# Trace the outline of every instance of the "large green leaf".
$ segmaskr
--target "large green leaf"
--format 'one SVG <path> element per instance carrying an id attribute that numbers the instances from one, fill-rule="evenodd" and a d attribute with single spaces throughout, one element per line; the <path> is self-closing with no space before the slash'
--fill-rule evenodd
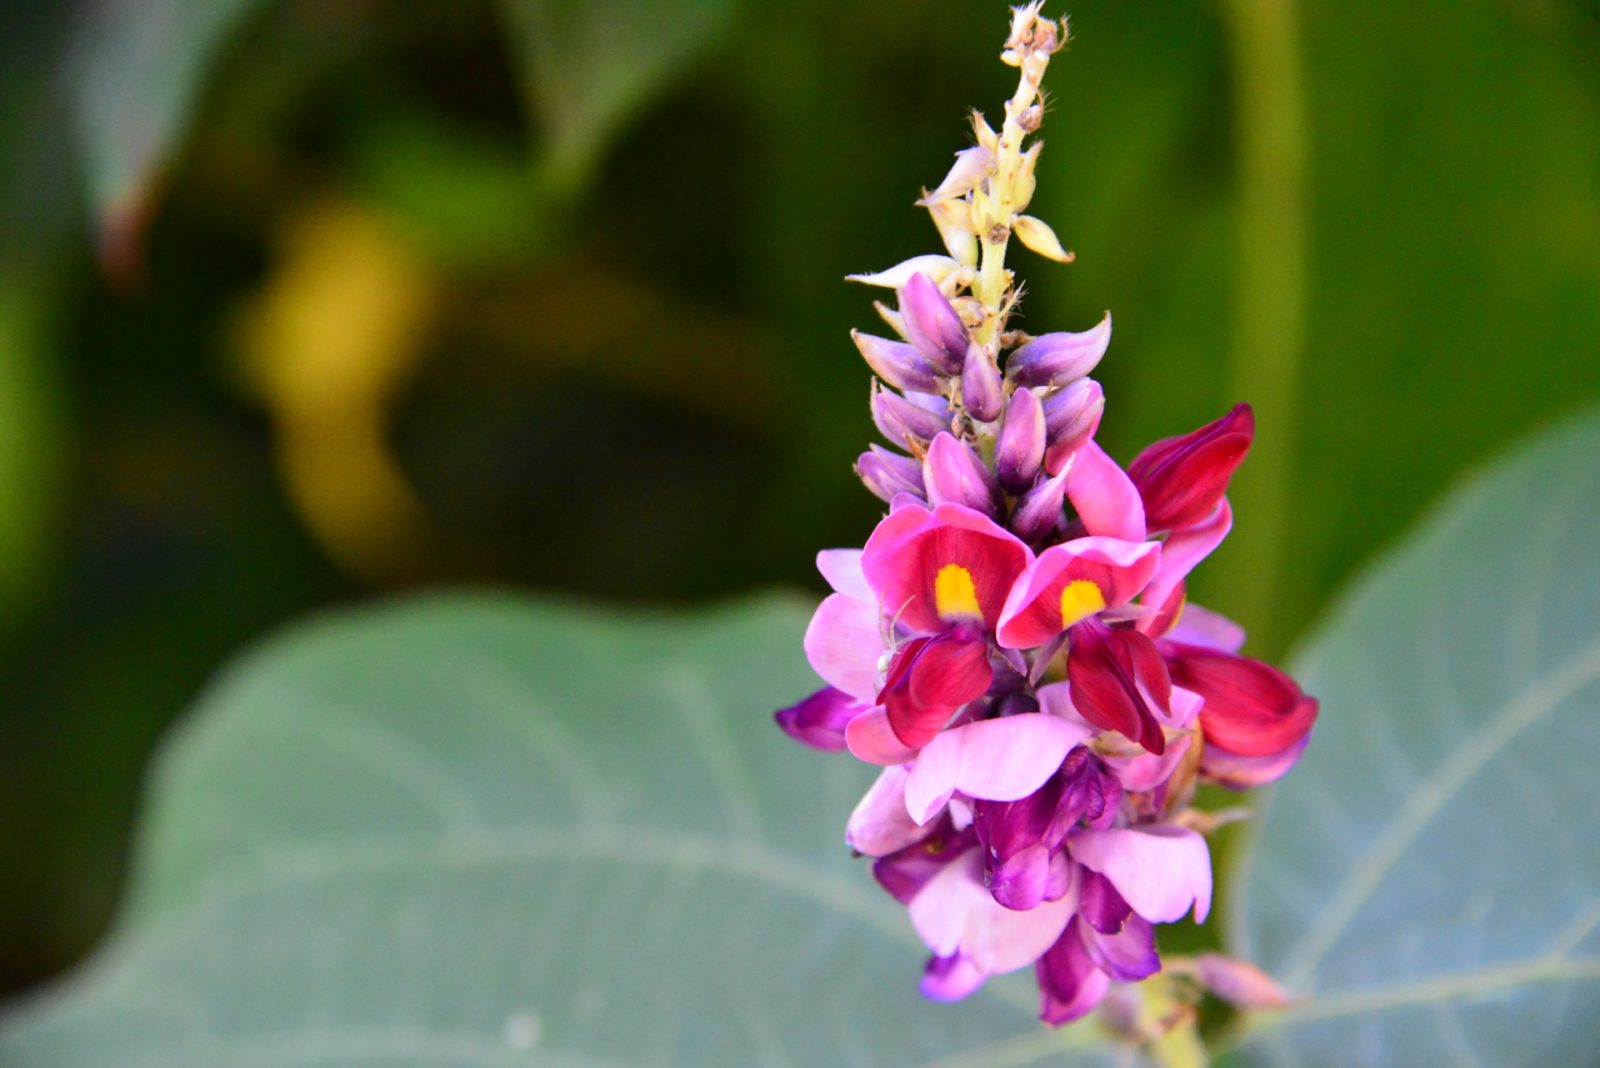
<path id="1" fill-rule="evenodd" d="M 1323 715 L 1305 760 L 1277 789 L 1232 899 L 1240 951 L 1275 972 L 1303 1001 L 1248 1031 L 1242 1051 L 1246 1064 L 1416 1065 L 1450 1063 L 1545 1066 L 1595 1063 L 1594 1021 L 1600 1018 L 1600 791 L 1594 769 L 1600 746 L 1600 426 L 1599 414 L 1563 427 L 1458 490 L 1429 522 L 1364 580 L 1308 645 L 1300 677 L 1323 702 Z"/>
<path id="2" fill-rule="evenodd" d="M 268 646 L 221 680 L 165 754 L 155 778 L 132 902 L 108 948 L 77 978 L 14 1015 L 0 1035 L 0 1062 L 11 1068 L 228 1068 L 269 1065 L 1030 1065 L 1090 1038 L 1084 1029 L 1050 1032 L 1035 1022 L 1031 975 L 1014 977 L 955 1007 L 923 1002 L 914 990 L 923 956 L 905 917 L 842 846 L 840 826 L 871 769 L 800 749 L 771 725 L 770 706 L 799 694 L 812 682 L 799 650 L 805 611 L 788 601 L 751 604 L 700 617 L 628 617 L 501 599 L 454 598 L 360 613 L 307 627 Z"/>

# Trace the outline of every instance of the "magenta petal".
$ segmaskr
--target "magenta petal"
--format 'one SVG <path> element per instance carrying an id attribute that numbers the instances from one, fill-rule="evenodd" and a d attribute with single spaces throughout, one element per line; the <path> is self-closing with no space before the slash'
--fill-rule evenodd
<path id="1" fill-rule="evenodd" d="M 1227 415 L 1188 434 L 1158 441 L 1141 452 L 1128 467 L 1128 474 L 1139 488 L 1152 530 L 1176 530 L 1197 524 L 1213 511 L 1226 490 L 1233 473 L 1248 452 L 1254 437 L 1254 417 L 1249 405 L 1240 404 Z"/>
<path id="2" fill-rule="evenodd" d="M 1173 532 L 1163 544 L 1159 564 L 1144 591 L 1141 603 L 1149 608 L 1159 608 L 1192 570 L 1218 546 L 1232 528 L 1232 514 L 1230 504 L 1223 498 L 1214 512 L 1198 525 Z"/>
<path id="3" fill-rule="evenodd" d="M 1144 509 L 1137 489 L 1124 471 L 1093 441 L 1088 441 L 1078 450 L 1068 471 L 1066 487 L 1067 496 L 1088 533 L 1138 542 L 1146 538 Z"/>
<path id="4" fill-rule="evenodd" d="M 1241 756 L 1264 757 L 1274 755 L 1300 743 L 1309 733 L 1318 715 L 1318 702 L 1304 693 L 1293 679 L 1265 662 L 1202 648 L 1167 642 L 1162 648 L 1174 679 L 1183 686 L 1197 692 L 1204 700 L 1199 719 L 1207 744 Z"/>
<path id="5" fill-rule="evenodd" d="M 1173 922 L 1183 917 L 1193 905 L 1196 922 L 1203 922 L 1209 911 L 1212 888 L 1210 859 L 1205 841 L 1197 832 L 1167 823 L 1142 827 L 1083 831 L 1070 838 L 1070 849 L 1074 859 L 1091 870 L 1105 875 L 1136 913 L 1154 922 Z"/>
<path id="6" fill-rule="evenodd" d="M 1023 714 L 976 722 L 943 732 L 926 746 L 917 757 L 906 786 L 906 803 L 913 820 L 926 824 L 955 791 L 980 800 L 1015 801 L 1030 795 L 1059 769 L 1068 752 L 1091 735 L 1091 730 L 1057 717 L 1036 713 Z"/>
<path id="7" fill-rule="evenodd" d="M 845 730 L 849 722 L 868 708 L 841 691 L 829 686 L 820 690 L 793 706 L 778 711 L 773 715 L 779 727 L 797 741 L 825 751 L 839 751 L 846 748 Z"/>
<path id="8" fill-rule="evenodd" d="M 900 765 L 885 768 L 858 803 L 847 822 L 845 841 L 855 852 L 868 856 L 881 857 L 902 849 L 928 833 L 909 819 L 906 811 L 904 793 L 907 770 Z"/>
<path id="9" fill-rule="evenodd" d="M 850 721 L 845 730 L 846 744 L 852 755 L 867 763 L 884 766 L 904 764 L 914 759 L 918 753 L 916 749 L 908 747 L 895 736 L 884 708 L 873 708 Z"/>
<path id="10" fill-rule="evenodd" d="M 1107 992 L 1110 982 L 1109 977 L 1097 967 L 1084 947 L 1078 923 L 1074 920 L 1038 962 L 1037 976 L 1041 994 L 1041 1019 L 1047 1024 L 1058 1026 L 1080 1018 L 1094 1009 Z"/>
<path id="11" fill-rule="evenodd" d="M 1079 930 L 1090 958 L 1113 979 L 1122 982 L 1135 982 L 1159 971 L 1161 966 L 1155 943 L 1153 926 L 1138 914 L 1131 915 L 1116 934 L 1104 934 L 1080 923 Z"/>
<path id="12" fill-rule="evenodd" d="M 971 627 L 964 625 L 933 637 L 913 639 L 895 655 L 878 699 L 885 709 L 894 735 L 907 746 L 919 748 L 931 742 L 959 707 L 985 694 L 994 678 L 987 640 L 976 637 Z"/>
<path id="13" fill-rule="evenodd" d="M 987 976 L 967 959 L 959 954 L 949 957 L 934 957 L 929 960 L 919 987 L 920 994 L 930 999 L 945 1002 L 953 1002 L 965 998 L 982 986 Z"/>
<path id="14" fill-rule="evenodd" d="M 840 594 L 833 594 L 824 599 L 815 612 L 804 638 L 804 649 L 812 667 L 826 682 L 865 704 L 876 703 L 878 662 L 884 648 L 877 605 Z"/>
<path id="15" fill-rule="evenodd" d="M 1031 560 L 1032 553 L 1022 542 L 980 512 L 948 502 L 931 509 L 911 503 L 890 512 L 869 537 L 861 558 L 862 569 L 885 612 L 914 634 L 938 634 L 954 623 L 973 620 L 967 604 L 946 605 L 955 610 L 950 618 L 941 617 L 937 596 L 937 576 L 951 564 L 965 571 L 972 583 L 984 627 L 994 627 L 1012 583 Z"/>
<path id="16" fill-rule="evenodd" d="M 1164 550 L 1156 542 L 1131 542 L 1109 537 L 1093 536 L 1075 539 L 1046 549 L 1027 567 L 1012 588 L 1001 613 L 996 638 L 1006 648 L 1033 648 L 1047 643 L 1072 624 L 1062 616 L 1062 593 L 1073 582 L 1085 581 L 1093 583 L 1107 608 L 1119 607 L 1138 595 L 1157 569 Z"/>

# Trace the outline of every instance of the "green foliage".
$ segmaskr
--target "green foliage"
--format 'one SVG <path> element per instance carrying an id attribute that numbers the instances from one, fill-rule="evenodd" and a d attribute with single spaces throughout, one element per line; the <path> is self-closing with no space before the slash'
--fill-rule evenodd
<path id="1" fill-rule="evenodd" d="M 1600 562 L 1593 545 L 1600 513 L 1600 412 L 1560 427 L 1459 488 L 1418 531 L 1364 578 L 1306 645 L 1299 676 L 1325 709 L 1306 758 L 1274 791 L 1257 839 L 1234 879 L 1231 924 L 1241 953 L 1268 968 L 1303 999 L 1297 1006 L 1245 1028 L 1240 1064 L 1443 1064 L 1459 1058 L 1500 1066 L 1578 1064 L 1594 1054 L 1592 1023 L 1600 1010 L 1600 827 L 1595 821 L 1594 757 L 1600 748 Z"/>
<path id="2" fill-rule="evenodd" d="M 98 961 L 76 980 L 13 1017 L 0 1037 L 0 1061 L 13 1068 L 241 1068 L 266 1062 L 305 1065 L 743 1065 L 1055 1063 L 1090 1034 L 1039 1029 L 1029 983 L 998 983 L 960 1007 L 923 1002 L 914 989 L 924 955 L 905 916 L 843 847 L 841 825 L 872 769 L 802 750 L 773 726 L 769 709 L 814 685 L 798 647 L 807 611 L 788 600 L 755 602 L 699 616 L 624 617 L 505 598 L 430 599 L 315 623 L 270 644 L 223 677 L 164 755 L 152 792 L 131 906 Z M 1087 1053 L 1064 1063 L 1101 1064 Z"/>

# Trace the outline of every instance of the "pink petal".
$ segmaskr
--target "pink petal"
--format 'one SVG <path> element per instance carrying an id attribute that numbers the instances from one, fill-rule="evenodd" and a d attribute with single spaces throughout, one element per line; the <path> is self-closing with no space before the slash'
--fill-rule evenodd
<path id="1" fill-rule="evenodd" d="M 1257 1009 L 1281 1008 L 1291 1003 L 1292 997 L 1274 980 L 1261 969 L 1253 964 L 1216 953 L 1202 953 L 1194 959 L 1196 975 L 1202 985 L 1218 996 L 1244 1008 Z"/>
<path id="2" fill-rule="evenodd" d="M 881 857 L 896 852 L 915 841 L 926 832 L 908 817 L 904 797 L 907 770 L 901 766 L 890 766 L 885 768 L 854 809 L 847 824 L 845 839 L 851 849 L 866 856 Z"/>
<path id="3" fill-rule="evenodd" d="M 1183 917 L 1192 904 L 1196 921 L 1202 923 L 1209 912 L 1212 888 L 1210 860 L 1205 840 L 1195 830 L 1163 824 L 1148 827 L 1081 831 L 1070 840 L 1070 849 L 1077 862 L 1106 876 L 1134 910 L 1152 922 L 1173 922 Z"/>
<path id="4" fill-rule="evenodd" d="M 877 605 L 841 594 L 832 594 L 823 600 L 814 615 L 804 638 L 804 649 L 813 669 L 828 683 L 865 704 L 875 704 L 878 690 L 878 661 L 885 649 Z"/>
<path id="5" fill-rule="evenodd" d="M 1186 604 L 1175 626 L 1166 636 L 1169 640 L 1230 653 L 1237 653 L 1244 643 L 1246 636 L 1244 629 L 1238 624 L 1217 612 L 1192 604 Z"/>
<path id="6" fill-rule="evenodd" d="M 1033 648 L 1044 644 L 1066 629 L 1061 606 L 1062 593 L 1073 581 L 1093 582 L 1108 608 L 1119 607 L 1138 595 L 1155 574 L 1164 551 L 1156 542 L 1130 542 L 1101 535 L 1075 539 L 1046 549 L 1027 568 L 1013 586 L 1001 612 L 997 638 L 1007 648 Z"/>
<path id="7" fill-rule="evenodd" d="M 1091 960 L 1079 931 L 1083 925 L 1081 919 L 1066 928 L 1060 937 L 1039 960 L 1037 971 L 1041 997 L 1041 1017 L 1046 1024 L 1058 1026 L 1080 1018 L 1092 1010 L 1106 994 L 1110 984 L 1109 977 Z"/>
<path id="8" fill-rule="evenodd" d="M 867 763 L 886 766 L 907 763 L 916 757 L 918 750 L 905 746 L 895 735 L 889 722 L 886 710 L 880 707 L 871 709 L 852 720 L 845 729 L 846 744 L 852 755 Z"/>
<path id="9" fill-rule="evenodd" d="M 1092 730 L 1057 717 L 1035 713 L 1021 714 L 976 722 L 943 732 L 920 751 L 906 785 L 906 806 L 913 820 L 925 825 L 957 791 L 979 800 L 1017 801 L 1035 792 L 1060 766 L 1070 750 L 1090 736 Z"/>
<path id="10" fill-rule="evenodd" d="M 1144 509 L 1137 489 L 1124 471 L 1092 440 L 1083 445 L 1076 454 L 1067 476 L 1067 495 L 1089 534 L 1109 536 L 1129 541 L 1143 541 L 1146 536 Z"/>
<path id="11" fill-rule="evenodd" d="M 1151 608 L 1159 608 L 1196 565 L 1206 558 L 1228 534 L 1232 524 L 1231 506 L 1224 498 L 1218 504 L 1214 512 L 1198 525 L 1173 532 L 1163 544 L 1159 565 L 1144 592 L 1141 604 Z"/>
<path id="12" fill-rule="evenodd" d="M 818 569 L 831 588 L 838 593 L 866 602 L 875 603 L 875 597 L 863 574 L 860 563 L 861 549 L 832 549 L 819 552 L 816 559 Z"/>
<path id="13" fill-rule="evenodd" d="M 1260 757 L 1240 756 L 1209 745 L 1204 749 L 1200 769 L 1202 775 L 1229 789 L 1241 790 L 1253 788 L 1275 781 L 1290 770 L 1299 760 L 1310 740 L 1309 733 L 1296 744 L 1276 754 Z"/>
<path id="14" fill-rule="evenodd" d="M 1032 559 L 1031 549 L 986 516 L 962 505 L 947 503 L 931 509 L 904 505 L 881 521 L 868 540 L 861 559 L 862 569 L 885 613 L 916 634 L 937 634 L 959 619 L 941 619 L 935 594 L 936 577 L 948 564 L 963 567 L 972 583 L 984 627 L 994 627 L 1012 583 Z"/>

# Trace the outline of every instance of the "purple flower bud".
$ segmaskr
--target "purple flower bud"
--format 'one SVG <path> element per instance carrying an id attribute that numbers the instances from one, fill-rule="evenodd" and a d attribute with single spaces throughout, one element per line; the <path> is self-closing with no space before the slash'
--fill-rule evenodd
<path id="1" fill-rule="evenodd" d="M 1074 453 L 1097 432 L 1105 403 L 1102 387 L 1092 379 L 1083 378 L 1051 394 L 1043 403 L 1047 448 L 1044 465 L 1046 471 L 1053 474 L 1063 469 Z"/>
<path id="2" fill-rule="evenodd" d="M 851 335 L 862 355 L 875 374 L 897 389 L 932 393 L 941 390 L 939 372 L 910 344 L 888 340 L 852 330 Z"/>
<path id="3" fill-rule="evenodd" d="M 1025 543 L 1036 543 L 1053 531 L 1062 520 L 1066 486 L 1066 470 L 1053 477 L 1041 480 L 1021 498 L 1014 509 L 1010 522 L 1011 530 Z"/>
<path id="4" fill-rule="evenodd" d="M 926 397 L 935 404 L 927 407 L 881 387 L 874 379 L 871 398 L 871 410 L 874 423 L 887 440 L 896 445 L 904 445 L 908 438 L 924 446 L 940 432 L 948 430 L 950 425 L 948 407 L 942 398 Z"/>
<path id="5" fill-rule="evenodd" d="M 908 493 L 920 498 L 925 498 L 922 467 L 912 458 L 872 445 L 867 452 L 861 454 L 855 466 L 855 472 L 874 495 L 885 501 L 891 501 L 897 494 Z"/>
<path id="6" fill-rule="evenodd" d="M 1030 389 L 1020 388 L 1015 391 L 1006 407 L 1004 420 L 998 438 L 995 457 L 997 475 L 1002 487 L 1012 494 L 1020 494 L 1031 486 L 1042 465 L 1046 441 L 1046 426 L 1042 404 Z"/>
<path id="7" fill-rule="evenodd" d="M 997 514 L 1001 498 L 999 486 L 992 474 L 971 448 L 948 432 L 943 432 L 933 439 L 923 463 L 923 479 L 930 503 L 937 505 L 948 502 L 960 504 L 986 514 Z"/>
<path id="8" fill-rule="evenodd" d="M 923 356 L 941 371 L 950 376 L 961 374 L 969 345 L 968 333 L 959 315 L 933 282 L 924 273 L 913 274 L 899 292 L 899 309 L 907 338 Z"/>
<path id="9" fill-rule="evenodd" d="M 984 422 L 991 422 L 999 417 L 1004 403 L 1003 386 L 1001 376 L 993 358 L 979 346 L 971 345 L 962 375 L 962 401 L 973 417 Z"/>
<path id="10" fill-rule="evenodd" d="M 1111 334 L 1111 319 L 1109 311 L 1099 324 L 1084 333 L 1057 332 L 1040 335 L 1012 352 L 1007 364 L 1007 376 L 1018 385 L 1032 387 L 1064 385 L 1091 372 L 1104 356 Z"/>
<path id="11" fill-rule="evenodd" d="M 1052 446 L 1067 440 L 1090 436 L 1097 429 L 1104 406 L 1103 390 L 1099 383 L 1090 378 L 1081 378 L 1071 384 L 1053 392 L 1042 402 L 1048 444 Z"/>

